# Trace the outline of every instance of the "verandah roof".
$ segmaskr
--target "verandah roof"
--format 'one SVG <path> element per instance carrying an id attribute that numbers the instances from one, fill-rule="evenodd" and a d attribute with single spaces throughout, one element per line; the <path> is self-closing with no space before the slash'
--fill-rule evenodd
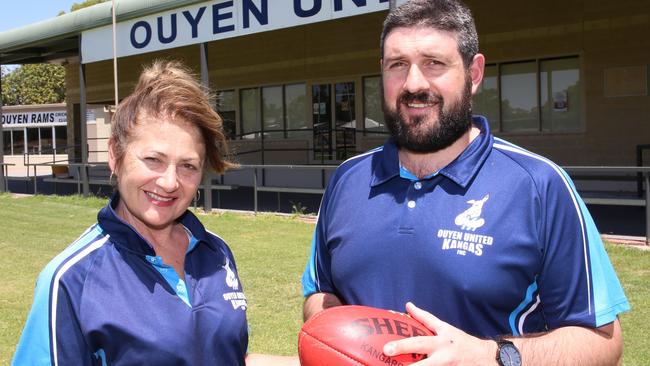
<path id="1" fill-rule="evenodd" d="M 67 58 L 79 56 L 79 36 L 83 31 L 111 24 L 112 20 L 112 5 L 109 1 L 46 20 L 6 31 L 0 33 L 0 64 L 21 64 L 55 62 L 63 60 Z M 116 0 L 116 21 L 121 21 L 172 9 L 195 3 L 201 2 L 206 0 Z"/>

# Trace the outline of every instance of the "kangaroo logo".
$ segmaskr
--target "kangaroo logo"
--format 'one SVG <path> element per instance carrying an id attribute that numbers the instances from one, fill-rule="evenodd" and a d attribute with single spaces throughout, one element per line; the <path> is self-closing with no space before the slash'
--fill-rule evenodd
<path id="1" fill-rule="evenodd" d="M 223 267 L 226 271 L 227 272 L 226 277 L 226 285 L 230 287 L 234 290 L 238 290 L 239 284 L 239 283 L 234 271 L 230 268 L 230 262 L 228 257 L 226 257 L 226 261 L 224 266 Z"/>
<path id="2" fill-rule="evenodd" d="M 474 231 L 485 224 L 485 220 L 480 217 L 482 212 L 482 208 L 484 204 L 489 198 L 489 193 L 480 200 L 470 200 L 466 202 L 472 206 L 460 214 L 455 218 L 455 224 L 461 227 L 461 229 Z"/>

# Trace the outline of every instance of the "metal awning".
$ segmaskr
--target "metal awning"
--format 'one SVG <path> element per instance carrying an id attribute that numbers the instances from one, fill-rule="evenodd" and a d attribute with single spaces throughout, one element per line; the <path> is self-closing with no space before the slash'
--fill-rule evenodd
<path id="1" fill-rule="evenodd" d="M 79 35 L 83 31 L 111 24 L 112 20 L 112 14 L 111 1 L 99 4 L 55 17 L 50 19 L 0 33 L 0 64 L 56 63 L 79 56 Z M 116 0 L 116 12 L 117 22 L 176 8 L 190 4 L 202 2 L 206 0 Z"/>

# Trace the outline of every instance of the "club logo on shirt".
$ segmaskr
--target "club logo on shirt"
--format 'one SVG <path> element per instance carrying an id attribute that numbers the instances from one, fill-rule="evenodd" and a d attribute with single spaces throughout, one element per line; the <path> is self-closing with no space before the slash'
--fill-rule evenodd
<path id="1" fill-rule="evenodd" d="M 480 217 L 482 213 L 482 208 L 485 203 L 489 198 L 489 194 L 486 194 L 482 199 L 478 200 L 470 200 L 466 202 L 472 206 L 460 214 L 455 218 L 455 224 L 461 227 L 462 230 L 469 230 L 474 231 L 485 224 L 485 220 Z"/>
<path id="2" fill-rule="evenodd" d="M 234 290 L 238 290 L 239 288 L 239 283 L 237 278 L 234 272 L 230 267 L 230 262 L 228 257 L 226 257 L 226 261 L 224 266 L 223 267 L 226 271 L 227 272 L 226 279 L 226 285 L 230 287 Z"/>
<path id="3" fill-rule="evenodd" d="M 476 256 L 482 256 L 486 245 L 491 246 L 494 240 L 492 236 L 478 234 L 474 233 L 477 229 L 483 227 L 486 223 L 485 219 L 481 217 L 483 207 L 490 197 L 487 193 L 482 199 L 473 199 L 466 202 L 471 206 L 457 216 L 454 221 L 455 225 L 459 226 L 462 231 L 445 229 L 439 229 L 437 233 L 437 237 L 442 240 L 442 244 L 441 249 L 445 251 L 454 250 L 458 256 L 464 256 L 470 253 Z"/>
<path id="4" fill-rule="evenodd" d="M 230 302 L 234 310 L 241 308 L 242 310 L 246 310 L 247 306 L 246 298 L 243 292 L 239 291 L 239 281 L 236 274 L 231 267 L 230 259 L 226 256 L 226 261 L 222 268 L 226 269 L 226 274 L 225 281 L 226 285 L 236 291 L 231 292 L 223 293 L 223 299 Z"/>

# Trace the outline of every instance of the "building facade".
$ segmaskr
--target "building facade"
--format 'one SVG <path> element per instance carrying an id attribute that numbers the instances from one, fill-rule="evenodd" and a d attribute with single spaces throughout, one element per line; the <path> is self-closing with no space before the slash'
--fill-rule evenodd
<path id="1" fill-rule="evenodd" d="M 73 144 L 75 136 L 68 136 L 68 115 L 66 103 L 54 104 L 15 106 L 5 106 L 1 115 L 2 127 L 4 163 L 8 163 L 7 170 L 8 176 L 18 177 L 53 174 L 52 167 L 45 165 L 67 165 L 70 161 L 69 156 L 74 150 Z M 93 137 L 88 139 L 89 155 L 88 162 L 93 163 L 107 162 L 107 138 L 110 132 L 110 112 L 102 106 L 88 105 L 86 119 L 88 135 Z"/>
<path id="2" fill-rule="evenodd" d="M 310 23 L 283 27 L 283 22 L 290 23 L 291 17 L 275 17 L 267 1 L 207 1 L 126 21 L 118 34 L 118 43 L 129 44 L 137 52 L 153 50 L 118 58 L 119 96 L 130 92 L 143 65 L 155 59 L 179 59 L 200 74 L 201 44 L 206 45 L 209 86 L 219 96 L 218 109 L 222 115 L 235 152 L 242 163 L 275 164 L 321 164 L 336 163 L 382 143 L 386 136 L 380 101 L 379 36 L 385 15 L 388 1 L 347 1 L 331 1 L 328 7 L 306 9 L 308 1 L 294 1 L 319 19 Z M 650 144 L 650 98 L 648 94 L 648 67 L 650 56 L 650 2 L 638 0 L 613 3 L 604 1 L 567 1 L 555 7 L 546 1 L 506 2 L 467 1 L 476 18 L 481 50 L 487 60 L 485 78 L 480 91 L 474 98 L 474 112 L 486 115 L 495 134 L 549 157 L 563 165 L 636 165 L 636 145 Z M 113 61 L 109 59 L 86 63 L 88 103 L 110 104 L 113 97 Z M 79 101 L 78 64 L 68 63 L 68 112 Z M 181 33 L 191 34 L 194 25 L 201 38 L 200 28 L 217 40 L 193 43 L 181 40 Z M 290 13 L 296 9 L 288 1 L 282 11 Z M 335 18 L 336 9 L 349 12 L 345 17 Z M 231 37 L 218 38 L 227 32 L 238 33 Z M 239 32 L 258 26 L 257 32 Z M 96 29 L 92 36 L 102 40 Z"/>
<path id="3" fill-rule="evenodd" d="M 243 164 L 335 164 L 383 143 L 387 135 L 381 110 L 379 36 L 390 2 L 385 0 L 265 0 L 159 1 L 154 4 L 133 0 L 117 0 L 116 57 L 119 99 L 130 93 L 144 65 L 156 59 L 178 59 L 194 70 L 218 97 L 215 106 L 222 116 L 235 160 Z M 643 0 L 604 1 L 568 0 L 558 3 L 543 1 L 490 1 L 466 0 L 476 19 L 481 49 L 487 60 L 484 82 L 474 100 L 474 112 L 487 116 L 494 134 L 552 159 L 561 165 L 635 166 L 639 157 L 648 165 L 650 150 L 638 148 L 650 144 L 650 102 L 648 79 L 650 56 L 650 2 Z M 111 13 L 109 1 L 41 23 L 0 34 L 0 63 L 56 62 L 66 66 L 67 140 L 70 160 L 95 159 L 78 147 L 93 141 L 104 147 L 109 130 L 90 127 L 83 117 L 91 104 L 109 112 L 115 100 Z M 637 185 L 633 179 L 625 182 L 633 191 Z"/>

